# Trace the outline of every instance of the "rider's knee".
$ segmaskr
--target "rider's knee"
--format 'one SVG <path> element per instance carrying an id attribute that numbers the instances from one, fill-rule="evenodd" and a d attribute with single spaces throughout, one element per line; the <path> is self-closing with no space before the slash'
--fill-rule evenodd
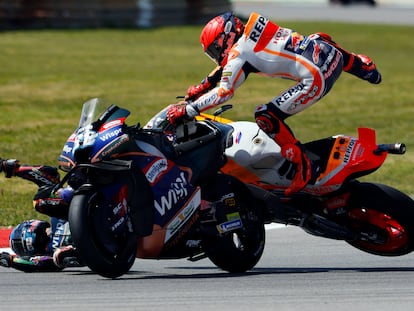
<path id="1" fill-rule="evenodd" d="M 279 132 L 280 125 L 278 116 L 277 115 L 272 106 L 275 106 L 271 103 L 267 104 L 265 104 L 257 106 L 255 110 L 255 118 L 256 122 L 260 129 L 262 129 L 265 133 L 270 134 L 274 134 Z"/>

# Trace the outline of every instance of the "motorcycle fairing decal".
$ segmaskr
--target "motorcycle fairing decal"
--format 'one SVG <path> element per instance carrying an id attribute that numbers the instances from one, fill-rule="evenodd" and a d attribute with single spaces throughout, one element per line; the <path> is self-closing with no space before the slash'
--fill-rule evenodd
<path id="1" fill-rule="evenodd" d="M 114 127 L 116 127 L 120 125 L 124 124 L 126 118 L 121 118 L 119 119 L 113 120 L 104 124 L 99 131 L 99 132 L 103 132 Z"/>
<path id="2" fill-rule="evenodd" d="M 337 175 L 340 171 L 344 169 L 349 161 L 351 154 L 356 143 L 356 139 L 349 137 L 337 137 L 334 145 L 331 151 L 325 171 L 319 176 L 317 181 L 314 185 L 323 185 L 329 181 L 333 177 Z"/>
<path id="3" fill-rule="evenodd" d="M 182 166 L 178 166 L 173 162 L 166 158 L 144 152 L 127 152 L 125 153 L 117 154 L 112 157 L 117 158 L 127 158 L 131 159 L 138 168 L 143 172 L 151 186 L 152 187 L 160 181 L 160 179 L 172 169 L 174 168 L 179 170 L 184 171 L 188 174 L 188 182 L 192 177 L 192 171 L 190 168 Z M 166 163 L 167 166 L 164 169 L 162 163 Z M 156 171 L 156 167 L 158 167 L 158 172 Z"/>
<path id="4" fill-rule="evenodd" d="M 168 189 L 171 185 L 170 181 L 176 178 L 174 174 L 177 174 L 178 167 L 171 161 L 167 159 L 154 156 L 155 157 L 151 157 L 151 161 L 144 167 L 141 169 L 152 187 L 156 187 L 157 184 L 161 183 L 161 185 L 168 183 Z M 166 182 L 164 178 L 168 178 Z"/>
<path id="5" fill-rule="evenodd" d="M 63 170 L 68 170 L 72 168 L 75 164 L 74 156 L 73 151 L 74 146 L 77 135 L 75 131 L 67 140 L 58 159 L 58 163 L 59 167 Z"/>
<path id="6" fill-rule="evenodd" d="M 92 156 L 91 163 L 93 163 L 98 162 L 106 158 L 110 158 L 114 156 L 116 156 L 116 154 L 111 154 L 115 151 L 122 145 L 130 141 L 129 135 L 125 134 L 112 140 L 107 144 L 97 151 L 92 151 L 93 158 Z"/>
<path id="7" fill-rule="evenodd" d="M 235 144 L 239 144 L 239 143 L 241 140 L 242 136 L 242 132 L 240 131 L 239 130 L 235 136 L 234 141 Z"/>
<path id="8" fill-rule="evenodd" d="M 70 237 L 69 225 L 67 221 L 66 220 L 54 217 L 51 217 L 51 232 L 53 233 L 50 238 L 50 241 L 47 247 L 47 252 L 51 253 L 55 250 L 62 246 L 67 245 L 68 245 L 68 241 Z"/>
<path id="9" fill-rule="evenodd" d="M 146 153 L 138 152 L 125 153 L 120 156 L 127 157 L 133 160 L 134 164 L 140 169 L 147 178 L 150 177 L 149 183 L 153 192 L 155 213 L 154 223 L 163 227 L 171 218 L 183 205 L 187 200 L 190 195 L 194 192 L 195 188 L 190 182 L 192 175 L 192 170 L 187 167 L 178 166 L 172 161 L 168 159 Z"/>
<path id="10" fill-rule="evenodd" d="M 152 184 L 159 179 L 158 178 L 168 169 L 168 160 L 165 158 L 160 158 L 151 164 L 151 166 L 145 171 L 145 176 L 150 183 L 151 184 Z"/>
<path id="11" fill-rule="evenodd" d="M 166 250 L 172 247 L 185 235 L 189 228 L 191 228 L 197 220 L 199 216 L 196 212 L 201 203 L 201 193 L 199 188 L 197 188 L 196 192 L 191 196 L 186 204 L 173 216 L 171 221 L 164 226 L 155 223 L 153 226 L 153 231 L 151 235 L 142 238 L 138 240 L 137 258 L 156 258 L 160 255 L 162 250 Z"/>
<path id="12" fill-rule="evenodd" d="M 224 233 L 238 229 L 242 228 L 243 226 L 242 222 L 240 218 L 237 219 L 231 220 L 230 220 L 220 224 L 216 226 L 216 227 L 219 232 L 220 233 Z"/>
<path id="13" fill-rule="evenodd" d="M 160 180 L 160 182 L 153 186 L 154 194 L 154 206 L 157 212 L 156 215 L 156 220 L 159 219 L 161 225 L 165 224 L 166 220 L 169 220 L 172 215 L 176 213 L 177 209 L 181 208 L 186 201 L 189 195 L 193 194 L 194 188 L 189 182 L 187 178 L 188 174 L 184 171 L 180 171 L 170 170 L 171 174 Z M 158 215 L 162 217 L 157 218 Z"/>
<path id="14" fill-rule="evenodd" d="M 118 146 L 125 142 L 129 140 L 128 135 L 124 134 L 122 129 L 123 124 L 118 125 L 110 127 L 106 129 L 101 128 L 97 134 L 93 145 L 93 149 L 91 152 L 91 156 L 94 160 L 98 158 L 101 159 L 104 157 L 103 152 L 107 155 L 111 152 L 108 149 L 112 151 Z M 121 142 L 117 141 L 122 136 Z"/>
<path id="15" fill-rule="evenodd" d="M 346 136 L 337 136 L 335 143 L 331 151 L 326 169 L 318 178 L 318 179 L 314 186 L 340 186 L 346 178 L 355 173 L 374 170 L 381 166 L 386 157 L 387 153 L 375 154 L 374 151 L 377 147 L 375 140 L 375 136 L 373 137 L 371 132 L 362 130 L 358 132 L 360 133 L 362 139 L 358 138 L 358 139 Z"/>
<path id="16" fill-rule="evenodd" d="M 166 235 L 164 241 L 165 242 L 169 241 L 187 221 L 194 213 L 201 204 L 201 192 L 199 186 L 185 204 L 172 219 L 165 227 L 166 231 Z"/>

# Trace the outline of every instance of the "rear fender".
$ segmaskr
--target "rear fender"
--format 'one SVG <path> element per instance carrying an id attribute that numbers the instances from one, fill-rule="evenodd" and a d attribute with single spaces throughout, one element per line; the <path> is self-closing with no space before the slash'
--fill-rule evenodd
<path id="1" fill-rule="evenodd" d="M 367 128 L 358 128 L 359 137 L 357 138 L 341 135 L 335 136 L 335 142 L 328 158 L 325 171 L 320 174 L 315 184 L 317 186 L 321 186 L 325 187 L 329 186 L 336 187 L 342 184 L 347 180 L 370 174 L 381 166 L 387 157 L 387 152 L 377 153 L 378 146 L 376 143 L 375 130 Z"/>

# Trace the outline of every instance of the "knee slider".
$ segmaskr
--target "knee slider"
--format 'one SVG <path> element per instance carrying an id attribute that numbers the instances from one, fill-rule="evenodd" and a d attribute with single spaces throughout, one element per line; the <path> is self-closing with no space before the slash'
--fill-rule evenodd
<path id="1" fill-rule="evenodd" d="M 274 116 L 272 112 L 268 109 L 267 105 L 263 105 L 256 107 L 255 116 L 255 118 L 256 122 L 260 129 L 262 129 L 265 133 L 270 134 L 275 134 L 279 132 L 280 128 L 280 126 L 278 118 Z"/>

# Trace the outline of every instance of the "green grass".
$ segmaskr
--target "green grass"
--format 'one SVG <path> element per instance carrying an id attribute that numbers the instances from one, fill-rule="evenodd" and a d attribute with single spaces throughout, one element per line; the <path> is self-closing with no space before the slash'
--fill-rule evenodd
<path id="1" fill-rule="evenodd" d="M 140 121 L 144 123 L 161 108 L 176 101 L 175 96 L 184 94 L 189 85 L 197 83 L 215 66 L 202 52 L 198 39 L 201 27 L 191 26 L 145 30 L 104 30 L 14 31 L 0 33 L 0 158 L 19 158 L 23 163 L 56 165 L 56 160 L 67 137 L 77 124 L 82 102 L 92 97 L 103 97 L 109 102 L 114 103 L 131 110 L 130 124 Z M 350 50 L 372 56 L 383 75 L 383 84 L 375 86 L 344 73 L 328 96 L 306 111 L 287 120 L 299 139 L 306 141 L 340 133 L 355 135 L 359 126 L 374 127 L 377 131 L 378 142 L 406 142 L 409 152 L 403 156 L 390 156 L 385 164 L 379 171 L 365 179 L 389 184 L 410 194 L 414 193 L 414 138 L 412 134 L 413 127 L 414 97 L 412 90 L 414 83 L 414 63 L 410 60 L 414 45 L 412 39 L 413 27 L 381 25 L 357 25 L 353 24 L 288 22 L 283 24 L 305 34 L 321 31 L 331 34 L 335 40 Z M 26 218 L 40 217 L 32 208 L 31 199 L 37 187 L 26 181 L 18 179 L 6 179 L 0 176 L 0 225 L 15 224 Z M 236 107 L 225 116 L 230 118 L 253 120 L 254 106 L 268 101 L 290 85 L 288 81 L 251 75 L 231 101 Z"/>

